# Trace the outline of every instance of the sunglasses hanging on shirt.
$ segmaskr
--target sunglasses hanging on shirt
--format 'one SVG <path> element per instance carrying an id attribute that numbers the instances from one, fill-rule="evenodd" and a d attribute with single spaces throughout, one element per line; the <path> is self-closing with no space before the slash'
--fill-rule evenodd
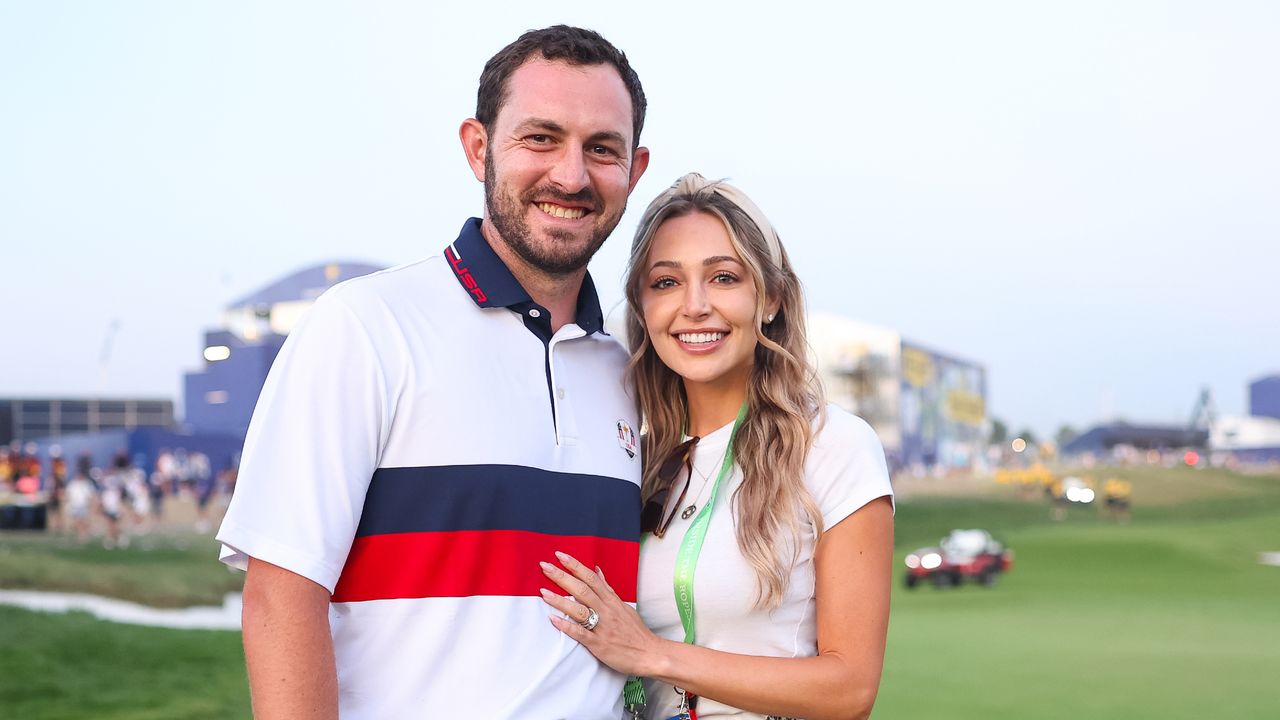
<path id="1" fill-rule="evenodd" d="M 646 502 L 641 514 L 641 533 L 651 532 L 656 538 L 663 538 L 688 492 L 692 476 L 692 458 L 694 450 L 700 438 L 695 436 L 673 448 L 659 467 L 657 477 L 660 482 L 660 489 Z M 672 489 L 683 471 L 685 479 L 684 485 L 669 514 L 664 514 Z"/>

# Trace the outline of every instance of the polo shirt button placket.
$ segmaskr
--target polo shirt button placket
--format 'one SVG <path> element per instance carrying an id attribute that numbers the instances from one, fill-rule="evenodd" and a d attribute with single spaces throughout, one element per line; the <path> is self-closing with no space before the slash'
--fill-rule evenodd
<path id="1" fill-rule="evenodd" d="M 565 446 L 573 446 L 578 444 L 579 434 L 576 415 L 574 411 L 574 403 L 566 400 L 568 393 L 567 386 L 572 385 L 572 373 L 566 376 L 571 382 L 561 382 L 561 375 L 566 371 L 556 359 L 565 351 L 559 345 L 582 335 L 575 327 L 567 326 L 567 329 L 562 328 L 562 334 L 548 344 L 548 359 L 550 363 L 556 421 L 556 427 L 558 444 Z"/>

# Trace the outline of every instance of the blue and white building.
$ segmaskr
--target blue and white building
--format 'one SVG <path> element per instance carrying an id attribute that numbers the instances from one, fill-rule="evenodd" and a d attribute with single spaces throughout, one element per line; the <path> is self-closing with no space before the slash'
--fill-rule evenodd
<path id="1" fill-rule="evenodd" d="M 383 269 L 377 266 L 354 262 L 333 262 L 302 269 L 230 304 L 224 311 L 222 327 L 206 331 L 202 368 L 184 376 L 184 427 L 191 433 L 229 435 L 244 438 L 258 397 L 273 362 L 291 329 L 319 295 L 336 283 Z"/>

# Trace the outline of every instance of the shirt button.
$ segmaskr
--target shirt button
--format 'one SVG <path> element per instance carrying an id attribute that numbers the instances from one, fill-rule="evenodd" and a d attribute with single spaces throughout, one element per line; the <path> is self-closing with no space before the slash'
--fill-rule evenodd
<path id="1" fill-rule="evenodd" d="M 528 315 L 533 318 L 538 318 L 541 316 L 541 312 L 538 309 L 534 308 L 528 311 Z"/>
<path id="2" fill-rule="evenodd" d="M 564 388 L 558 388 L 556 392 L 557 398 L 563 400 L 566 394 Z"/>

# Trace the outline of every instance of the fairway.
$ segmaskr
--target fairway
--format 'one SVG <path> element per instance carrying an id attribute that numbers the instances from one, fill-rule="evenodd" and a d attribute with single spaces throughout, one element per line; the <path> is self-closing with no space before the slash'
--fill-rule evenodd
<path id="1" fill-rule="evenodd" d="M 1077 509 L 1063 522 L 1049 522 L 1046 504 L 988 495 L 981 500 L 921 497 L 899 503 L 895 594 L 884 678 L 876 718 L 1280 718 L 1280 695 L 1273 688 L 1280 669 L 1280 568 L 1258 564 L 1259 552 L 1280 548 L 1280 477 L 1241 477 L 1213 471 L 1143 469 L 1122 473 L 1133 480 L 1138 501 L 1131 524 L 1121 525 L 1099 518 L 1093 509 Z M 952 527 L 984 527 L 1001 537 L 1017 554 L 1016 566 L 993 590 L 970 585 L 952 590 L 902 589 L 900 557 L 916 546 L 930 544 Z M 1170 503 L 1164 492 L 1182 499 Z"/>
<path id="2" fill-rule="evenodd" d="M 1135 468 L 1111 472 L 1134 482 L 1133 522 L 1123 525 L 1100 517 L 1093 508 L 1074 508 L 1063 522 L 1051 521 L 1044 501 L 1019 499 L 1012 490 L 969 479 L 976 491 L 959 495 L 941 479 L 928 481 L 941 492 L 904 487 L 898 504 L 893 608 L 884 677 L 874 717 L 915 719 L 1132 718 L 1280 718 L 1280 696 L 1273 687 L 1280 674 L 1280 567 L 1259 564 L 1259 553 L 1280 550 L 1280 475 L 1247 476 L 1213 470 Z M 109 624 L 81 614 L 52 615 L 0 607 L 0 716 L 50 720 L 57 718 L 192 719 L 248 717 L 248 699 L 237 632 L 159 630 Z M 41 587 L 104 593 L 159 605 L 209 603 L 241 581 L 217 564 L 215 545 L 206 537 L 156 538 L 146 546 L 110 551 L 27 535 L 0 535 L 0 587 Z M 993 588 L 904 589 L 901 582 L 902 556 L 959 526 L 989 529 L 1017 553 L 1014 569 Z"/>
<path id="3" fill-rule="evenodd" d="M 48 614 L 0 606 L 0 717 L 17 720 L 231 720 L 251 717 L 239 632 L 166 630 L 103 622 L 83 613 Z"/>

